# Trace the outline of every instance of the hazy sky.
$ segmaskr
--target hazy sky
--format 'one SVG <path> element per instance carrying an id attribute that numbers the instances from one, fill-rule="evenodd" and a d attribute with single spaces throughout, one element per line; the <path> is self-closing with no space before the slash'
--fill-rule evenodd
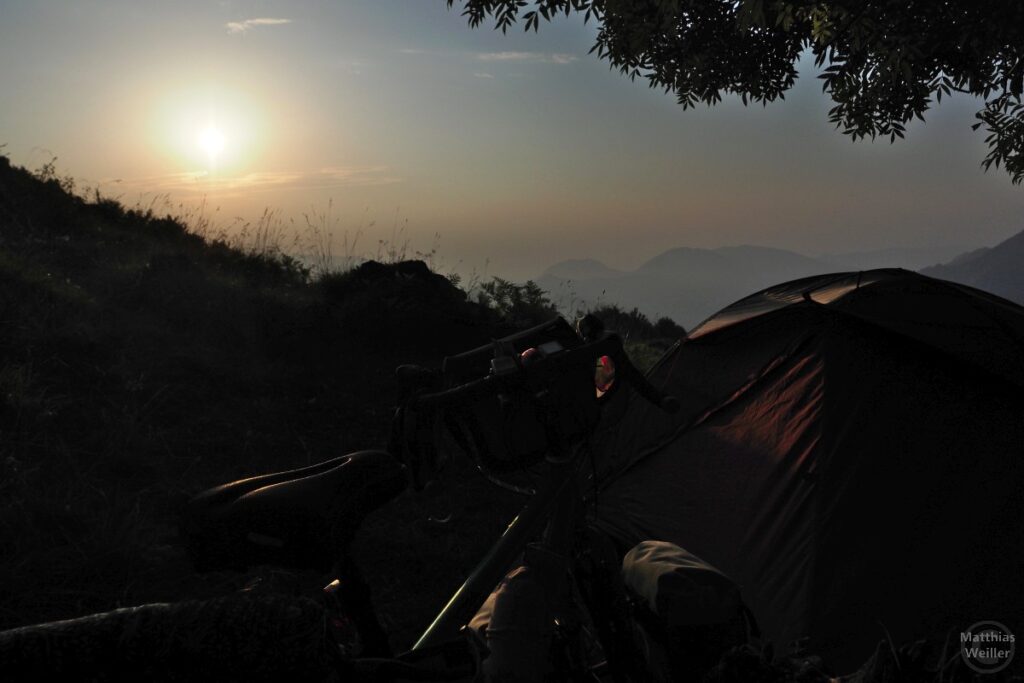
<path id="1" fill-rule="evenodd" d="M 539 34 L 473 29 L 442 0 L 328 0 L 199 2 L 0 0 L 0 142 L 14 162 L 35 168 L 56 154 L 59 169 L 132 204 L 165 192 L 177 203 L 205 197 L 215 223 L 226 228 L 234 215 L 253 219 L 268 207 L 301 225 L 303 214 L 330 212 L 338 238 L 363 230 L 356 252 L 372 252 L 399 227 L 415 249 L 428 250 L 439 233 L 441 266 L 525 278 L 564 258 L 589 257 L 628 269 L 670 247 L 754 244 L 794 249 L 807 254 L 903 246 L 992 244 L 1024 228 L 1024 188 L 1013 187 L 1003 172 L 982 173 L 983 133 L 969 130 L 976 104 L 964 98 L 945 102 L 902 143 L 851 143 L 827 123 L 828 103 L 810 72 L 782 103 L 744 108 L 738 101 L 684 112 L 669 95 L 624 78 L 588 52 L 595 32 L 575 17 L 542 27 Z"/>

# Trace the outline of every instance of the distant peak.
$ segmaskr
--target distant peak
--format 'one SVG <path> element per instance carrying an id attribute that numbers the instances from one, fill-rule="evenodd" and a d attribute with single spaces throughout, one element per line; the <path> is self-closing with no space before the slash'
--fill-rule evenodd
<path id="1" fill-rule="evenodd" d="M 752 264 L 755 268 L 788 266 L 797 265 L 806 266 L 818 263 L 816 259 L 790 250 L 753 245 L 739 245 L 707 249 L 687 247 L 679 247 L 668 250 L 646 262 L 639 270 L 688 269 L 717 269 L 728 266 L 745 267 Z"/>
<path id="2" fill-rule="evenodd" d="M 713 250 L 721 253 L 742 254 L 740 253 L 771 255 L 769 254 L 788 255 L 808 258 L 813 258 L 796 251 L 774 247 L 744 244 L 740 245 L 719 247 Z"/>

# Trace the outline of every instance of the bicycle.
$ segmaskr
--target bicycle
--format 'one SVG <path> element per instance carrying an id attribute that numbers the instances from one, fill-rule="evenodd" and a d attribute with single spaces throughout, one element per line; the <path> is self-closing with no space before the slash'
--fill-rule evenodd
<path id="1" fill-rule="evenodd" d="M 98 679 L 118 679 L 118 672 L 105 673 L 102 657 L 119 657 L 125 665 L 145 665 L 164 680 L 186 679 L 199 669 L 220 679 L 273 680 L 282 672 L 268 650 L 290 636 L 298 656 L 285 657 L 287 671 L 325 680 L 458 680 L 479 678 L 490 651 L 480 631 L 468 626 L 489 599 L 494 617 L 494 591 L 515 565 L 531 572 L 549 602 L 542 618 L 548 629 L 541 642 L 549 655 L 546 675 L 564 681 L 649 681 L 655 676 L 619 576 L 619 556 L 609 540 L 587 524 L 589 444 L 605 404 L 626 389 L 672 413 L 679 402 L 658 392 L 627 359 L 621 339 L 588 316 L 575 329 L 561 318 L 447 359 L 440 371 L 405 365 L 395 370 L 400 392 L 388 451 L 362 451 L 306 468 L 240 480 L 206 491 L 191 502 L 182 526 L 198 570 L 264 564 L 328 570 L 336 577 L 323 591 L 323 602 L 258 595 L 233 596 L 207 602 L 141 606 L 64 622 L 17 629 L 0 634 L 0 657 L 10 667 L 37 666 L 32 651 L 61 652 L 61 661 L 79 662 L 78 674 Z M 443 464 L 442 429 L 491 482 L 530 497 L 526 505 L 409 651 L 394 657 L 348 546 L 363 517 L 411 485 L 419 491 L 439 476 Z M 198 632 L 219 634 L 212 653 Z M 229 661 L 240 657 L 256 664 L 250 672 Z M 92 638 L 120 643 L 120 649 L 89 644 Z M 235 636 L 247 647 L 225 645 L 224 634 Z M 141 651 L 125 663 L 126 651 Z M 183 651 L 192 661 L 180 662 Z"/>

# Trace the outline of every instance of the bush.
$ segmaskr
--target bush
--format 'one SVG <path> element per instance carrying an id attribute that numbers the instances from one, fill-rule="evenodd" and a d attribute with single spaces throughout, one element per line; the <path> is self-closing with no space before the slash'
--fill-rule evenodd
<path id="1" fill-rule="evenodd" d="M 478 303 L 492 310 L 503 324 L 519 329 L 529 328 L 559 316 L 559 312 L 547 296 L 547 293 L 531 280 L 521 285 L 497 277 L 493 277 L 491 281 L 480 284 L 476 298 Z"/>
<path id="2" fill-rule="evenodd" d="M 607 329 L 617 332 L 627 341 L 677 340 L 686 334 L 685 329 L 667 317 L 662 317 L 652 324 L 645 314 L 641 313 L 637 308 L 627 311 L 616 305 L 606 305 L 587 311 L 602 321 Z"/>

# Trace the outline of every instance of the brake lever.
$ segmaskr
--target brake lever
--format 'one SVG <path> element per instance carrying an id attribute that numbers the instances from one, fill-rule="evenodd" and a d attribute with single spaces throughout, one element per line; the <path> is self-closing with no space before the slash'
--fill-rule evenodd
<path id="1" fill-rule="evenodd" d="M 577 333 L 588 344 L 595 348 L 600 355 L 609 355 L 615 363 L 615 372 L 617 379 L 621 375 L 622 380 L 629 384 L 646 400 L 670 414 L 678 412 L 681 404 L 676 397 L 665 394 L 654 387 L 632 363 L 625 352 L 621 337 L 617 334 L 606 330 L 602 321 L 591 313 L 577 321 Z"/>
<path id="2" fill-rule="evenodd" d="M 633 364 L 625 352 L 621 338 L 615 333 L 604 333 L 601 343 L 607 344 L 610 348 L 608 354 L 615 363 L 615 374 L 617 379 L 621 379 L 649 402 L 669 414 L 677 413 L 681 406 L 680 401 L 674 396 L 666 394 L 655 388 Z"/>

